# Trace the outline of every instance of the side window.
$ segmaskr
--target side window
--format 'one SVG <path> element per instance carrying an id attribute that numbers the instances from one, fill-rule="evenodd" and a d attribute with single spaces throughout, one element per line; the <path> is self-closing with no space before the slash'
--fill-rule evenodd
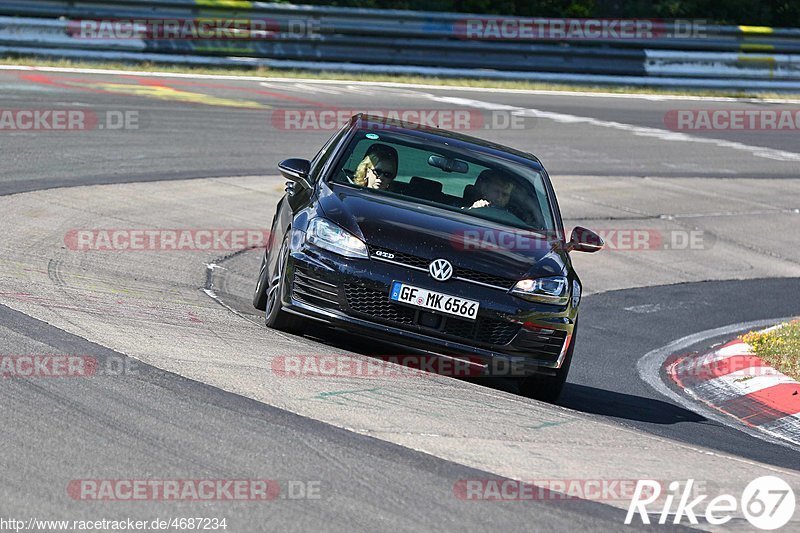
<path id="1" fill-rule="evenodd" d="M 309 176 L 312 182 L 317 180 L 322 169 L 330 158 L 334 147 L 338 144 L 338 142 L 347 131 L 350 125 L 346 125 L 329 139 L 311 162 L 311 164 Z"/>
<path id="2" fill-rule="evenodd" d="M 553 221 L 550 215 L 551 211 L 549 205 L 546 187 L 544 183 L 542 174 L 537 172 L 535 179 L 529 180 L 518 184 L 510 203 L 510 209 L 515 215 L 524 220 L 530 225 L 537 229 L 548 230 L 553 230 Z"/>

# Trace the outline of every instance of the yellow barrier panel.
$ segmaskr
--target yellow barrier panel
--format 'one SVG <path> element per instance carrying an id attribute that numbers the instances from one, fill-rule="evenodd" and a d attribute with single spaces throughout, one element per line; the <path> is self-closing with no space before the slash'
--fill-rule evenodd
<path id="1" fill-rule="evenodd" d="M 740 48 L 741 52 L 771 52 L 775 50 L 775 46 L 770 44 L 741 43 Z"/>
<path id="2" fill-rule="evenodd" d="M 772 27 L 760 26 L 750 26 L 740 25 L 739 28 L 743 33 L 750 34 L 772 34 L 774 31 Z"/>
<path id="3" fill-rule="evenodd" d="M 252 9 L 252 2 L 245 0 L 195 0 L 196 5 L 200 6 L 209 7 L 244 9 Z"/>
<path id="4" fill-rule="evenodd" d="M 776 59 L 772 56 L 745 55 L 739 55 L 737 59 L 738 61 L 743 62 L 755 63 L 774 64 Z"/>

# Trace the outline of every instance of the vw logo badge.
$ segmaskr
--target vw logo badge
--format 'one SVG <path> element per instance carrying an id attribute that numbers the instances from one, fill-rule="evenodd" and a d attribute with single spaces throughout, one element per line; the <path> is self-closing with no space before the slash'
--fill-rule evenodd
<path id="1" fill-rule="evenodd" d="M 450 262 L 444 259 L 438 259 L 429 264 L 429 274 L 435 279 L 439 281 L 445 281 L 451 278 L 453 274 L 453 268 Z"/>

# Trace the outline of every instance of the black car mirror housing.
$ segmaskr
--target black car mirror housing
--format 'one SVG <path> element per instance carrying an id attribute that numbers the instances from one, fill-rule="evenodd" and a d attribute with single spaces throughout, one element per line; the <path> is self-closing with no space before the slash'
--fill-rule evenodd
<path id="1" fill-rule="evenodd" d="M 296 158 L 292 158 L 281 161 L 278 166 L 279 170 L 283 176 L 285 178 L 306 189 L 311 189 L 312 186 L 309 180 L 310 164 L 308 160 Z M 292 191 L 296 190 L 294 187 Z"/>
<path id="2" fill-rule="evenodd" d="M 600 235 L 589 229 L 577 225 L 572 231 L 570 239 L 566 247 L 568 251 L 578 251 L 590 253 L 596 252 L 602 249 L 605 245 L 604 241 Z"/>

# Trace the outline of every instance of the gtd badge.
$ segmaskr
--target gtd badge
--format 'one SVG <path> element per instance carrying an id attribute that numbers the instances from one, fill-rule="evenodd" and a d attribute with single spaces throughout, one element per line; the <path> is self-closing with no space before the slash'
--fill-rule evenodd
<path id="1" fill-rule="evenodd" d="M 395 254 L 388 252 L 387 252 L 380 250 L 375 251 L 375 256 L 382 257 L 388 259 L 394 259 L 395 255 Z"/>
<path id="2" fill-rule="evenodd" d="M 429 274 L 435 279 L 439 281 L 447 281 L 453 274 L 453 268 L 450 262 L 444 259 L 438 259 L 429 264 Z"/>

